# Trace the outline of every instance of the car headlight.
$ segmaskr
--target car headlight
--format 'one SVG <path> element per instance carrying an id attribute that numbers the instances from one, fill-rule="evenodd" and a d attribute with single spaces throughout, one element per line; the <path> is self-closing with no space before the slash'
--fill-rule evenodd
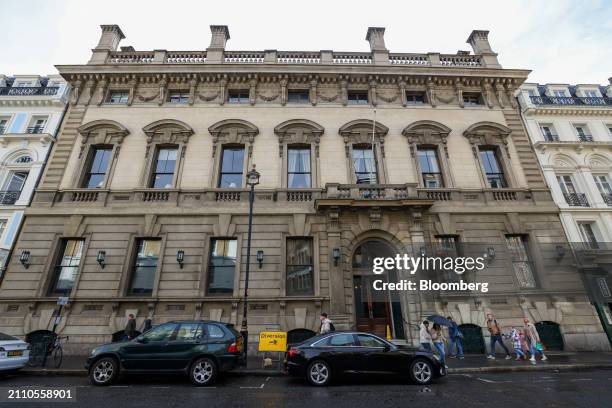
<path id="1" fill-rule="evenodd" d="M 95 348 L 91 351 L 91 355 L 95 355 L 97 353 L 98 349 L 99 348 Z"/>

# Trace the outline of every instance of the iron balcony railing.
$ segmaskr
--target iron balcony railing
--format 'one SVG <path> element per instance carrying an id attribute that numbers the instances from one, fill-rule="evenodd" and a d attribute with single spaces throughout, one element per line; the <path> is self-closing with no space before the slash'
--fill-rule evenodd
<path id="1" fill-rule="evenodd" d="M 583 193 L 564 193 L 565 201 L 566 199 L 567 204 L 573 207 L 590 207 L 590 206 L 587 199 L 585 194 Z"/>
<path id="2" fill-rule="evenodd" d="M 0 87 L 0 96 L 50 96 L 58 94 L 59 87 Z"/>
<path id="3" fill-rule="evenodd" d="M 580 142 L 593 142 L 594 140 L 592 135 L 588 134 L 581 134 L 583 135 L 578 135 Z"/>
<path id="4" fill-rule="evenodd" d="M 545 136 L 545 140 L 548 142 L 556 142 L 560 141 L 559 136 L 556 134 L 546 134 Z"/>
<path id="5" fill-rule="evenodd" d="M 31 126 L 27 128 L 27 133 L 30 134 L 39 134 L 43 133 L 44 127 L 45 126 Z"/>
<path id="6" fill-rule="evenodd" d="M 21 192 L 19 191 L 0 191 L 0 205 L 14 205 L 17 200 L 19 199 Z"/>
<path id="7" fill-rule="evenodd" d="M 577 105 L 588 106 L 612 106 L 612 98 L 606 97 L 569 97 L 535 96 L 530 96 L 531 102 L 536 105 L 568 105 L 573 106 Z"/>
<path id="8" fill-rule="evenodd" d="M 0 126 L 0 134 L 4 134 L 6 129 L 5 126 Z"/>
<path id="9" fill-rule="evenodd" d="M 612 206 L 612 194 L 610 193 L 603 193 L 601 194 L 604 201 L 608 206 Z"/>

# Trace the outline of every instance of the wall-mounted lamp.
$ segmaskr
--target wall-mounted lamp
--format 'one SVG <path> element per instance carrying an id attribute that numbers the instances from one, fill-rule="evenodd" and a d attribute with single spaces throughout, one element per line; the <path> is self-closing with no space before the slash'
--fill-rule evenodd
<path id="1" fill-rule="evenodd" d="M 488 247 L 483 255 L 484 259 L 488 261 L 489 263 L 493 261 L 494 260 L 496 255 L 494 247 Z"/>
<path id="2" fill-rule="evenodd" d="M 332 249 L 332 256 L 334 260 L 334 266 L 338 266 L 338 264 L 340 257 L 340 248 L 336 248 L 338 247 Z"/>
<path id="3" fill-rule="evenodd" d="M 421 257 L 425 257 L 426 255 L 426 249 L 423 245 L 421 248 L 420 246 L 420 255 Z"/>
<path id="4" fill-rule="evenodd" d="M 30 264 L 29 262 L 30 256 L 30 251 L 26 250 L 22 250 L 19 259 L 21 263 L 24 267 L 26 269 L 28 269 Z"/>
<path id="5" fill-rule="evenodd" d="M 183 269 L 184 257 L 184 250 L 178 250 L 177 253 L 177 258 L 176 256 L 177 261 L 179 264 L 180 269 Z"/>
<path id="6" fill-rule="evenodd" d="M 98 251 L 97 257 L 96 259 L 101 268 L 104 269 L 105 265 L 105 260 L 106 252 L 103 250 L 99 250 L 101 251 Z"/>
<path id="7" fill-rule="evenodd" d="M 264 256 L 264 251 L 262 250 L 258 250 L 256 255 L 256 259 L 258 263 L 260 270 L 262 267 Z"/>
<path id="8" fill-rule="evenodd" d="M 557 261 L 560 261 L 565 255 L 565 250 L 564 246 L 561 245 L 557 245 L 556 248 L 557 257 Z"/>

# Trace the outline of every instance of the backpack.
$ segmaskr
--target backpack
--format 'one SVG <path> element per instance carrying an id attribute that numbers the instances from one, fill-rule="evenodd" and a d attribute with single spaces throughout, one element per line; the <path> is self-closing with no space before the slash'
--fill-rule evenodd
<path id="1" fill-rule="evenodd" d="M 336 331 L 334 324 L 330 321 L 329 325 L 330 329 L 329 331 L 331 332 Z"/>

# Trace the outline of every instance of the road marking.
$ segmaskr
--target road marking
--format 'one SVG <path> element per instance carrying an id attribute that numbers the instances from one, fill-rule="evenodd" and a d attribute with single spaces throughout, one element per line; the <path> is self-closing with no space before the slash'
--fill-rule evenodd
<path id="1" fill-rule="evenodd" d="M 244 389 L 263 389 L 265 385 L 265 383 L 262 383 L 261 385 L 257 387 L 253 386 L 242 386 L 239 388 Z"/>
<path id="2" fill-rule="evenodd" d="M 472 375 L 468 374 L 461 374 L 464 376 L 470 378 L 472 378 Z"/>
<path id="3" fill-rule="evenodd" d="M 496 382 L 491 380 L 480 378 L 478 378 L 476 379 L 487 383 L 494 383 Z"/>
<path id="4" fill-rule="evenodd" d="M 110 388 L 128 388 L 128 386 L 126 385 L 111 385 Z"/>
<path id="5" fill-rule="evenodd" d="M 576 379 L 572 379 L 569 381 L 590 381 L 593 379 L 589 378 L 580 378 Z"/>

